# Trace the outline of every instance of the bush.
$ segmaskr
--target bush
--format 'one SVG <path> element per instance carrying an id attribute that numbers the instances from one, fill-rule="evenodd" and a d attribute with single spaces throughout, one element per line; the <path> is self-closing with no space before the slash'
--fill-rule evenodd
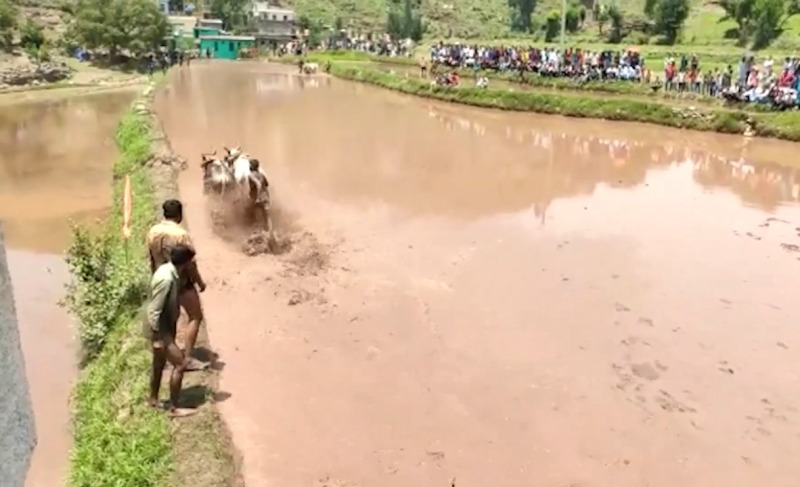
<path id="1" fill-rule="evenodd" d="M 37 50 L 43 46 L 45 42 L 45 40 L 43 28 L 31 19 L 28 19 L 21 29 L 20 32 L 20 42 L 23 48 L 32 48 Z"/>
<path id="2" fill-rule="evenodd" d="M 145 259 L 144 241 L 147 230 L 156 217 L 154 195 L 145 165 L 150 155 L 150 128 L 146 118 L 131 111 L 125 115 L 118 126 L 116 141 L 120 155 L 114 166 L 114 199 L 111 218 L 98 234 L 77 226 L 66 258 L 74 280 L 68 288 L 66 303 L 78 320 L 80 341 L 85 355 L 85 370 L 74 392 L 73 446 L 69 478 L 69 487 L 150 487 L 162 485 L 171 468 L 172 456 L 170 432 L 166 417 L 143 405 L 148 386 L 149 352 L 142 342 L 140 309 L 144 300 L 149 273 Z M 132 198 L 131 238 L 127 243 L 121 236 L 122 196 L 125 174 L 130 175 Z"/>
<path id="3" fill-rule="evenodd" d="M 66 260 L 74 280 L 68 286 L 65 302 L 70 310 L 78 319 L 79 337 L 85 361 L 92 360 L 102 349 L 108 336 L 121 317 L 128 316 L 142 303 L 145 295 L 148 275 L 142 259 L 141 241 L 127 242 L 121 236 L 121 201 L 125 175 L 130 174 L 133 197 L 145 206 L 137 205 L 138 212 L 131 221 L 140 232 L 152 222 L 152 189 L 142 167 L 150 155 L 149 127 L 145 119 L 131 113 L 122 119 L 117 132 L 116 141 L 121 150 L 121 158 L 114 168 L 115 187 L 113 216 L 100 234 L 94 234 L 79 226 L 74 229 L 73 240 L 66 254 Z"/>

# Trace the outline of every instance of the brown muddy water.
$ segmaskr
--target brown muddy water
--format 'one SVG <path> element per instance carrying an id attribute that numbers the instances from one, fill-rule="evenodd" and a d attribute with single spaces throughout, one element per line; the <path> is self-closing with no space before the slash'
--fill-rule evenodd
<path id="1" fill-rule="evenodd" d="M 658 127 L 477 110 L 429 102 L 327 78 L 299 79 L 291 68 L 213 62 L 175 75 L 157 107 L 175 150 L 192 162 L 179 183 L 209 289 L 203 295 L 211 339 L 224 361 L 220 406 L 243 456 L 247 486 L 616 486 L 622 487 L 795 486 L 800 471 L 794 452 L 800 449 L 800 344 L 795 293 L 800 283 L 800 174 L 776 162 L 791 161 L 798 145 L 664 129 Z M 287 255 L 249 257 L 212 230 L 201 189 L 199 152 L 237 143 L 262 161 L 270 177 L 279 229 L 296 243 Z"/>
<path id="2" fill-rule="evenodd" d="M 53 487 L 64 485 L 70 445 L 68 398 L 76 375 L 76 346 L 73 323 L 65 310 L 57 305 L 69 277 L 62 255 L 68 244 L 71 222 L 90 224 L 104 214 L 110 203 L 111 167 L 115 153 L 113 134 L 120 116 L 132 99 L 133 93 L 106 93 L 41 103 L 5 105 L 0 113 L 0 218 L 5 223 L 8 257 L 29 384 L 33 403 L 38 441 L 26 483 L 27 487 Z"/>

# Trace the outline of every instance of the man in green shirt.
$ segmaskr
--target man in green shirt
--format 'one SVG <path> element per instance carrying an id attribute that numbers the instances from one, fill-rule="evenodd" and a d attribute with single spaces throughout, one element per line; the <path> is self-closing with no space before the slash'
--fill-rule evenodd
<path id="1" fill-rule="evenodd" d="M 173 367 L 170 382 L 169 412 L 174 416 L 186 416 L 193 414 L 196 410 L 179 408 L 178 401 L 184 373 L 188 365 L 187 357 L 175 342 L 179 309 L 178 297 L 181 285 L 180 276 L 193 261 L 195 254 L 194 250 L 186 245 L 176 245 L 170 249 L 170 261 L 159 266 L 153 274 L 150 287 L 150 299 L 148 304 L 146 320 L 152 344 L 153 358 L 149 404 L 154 407 L 159 407 L 159 394 L 163 371 L 168 361 Z"/>

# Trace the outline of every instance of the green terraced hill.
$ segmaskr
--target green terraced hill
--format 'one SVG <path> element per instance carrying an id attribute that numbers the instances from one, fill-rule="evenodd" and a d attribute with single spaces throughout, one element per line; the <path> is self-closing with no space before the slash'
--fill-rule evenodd
<path id="1" fill-rule="evenodd" d="M 427 26 L 426 38 L 435 39 L 450 37 L 465 39 L 502 39 L 514 36 L 509 29 L 510 12 L 507 0 L 421 0 L 421 11 Z M 282 0 L 281 5 L 295 8 L 298 14 L 321 20 L 331 26 L 337 17 L 341 17 L 346 26 L 360 32 L 381 32 L 385 27 L 389 0 Z M 686 23 L 681 42 L 684 46 L 703 46 L 723 48 L 727 51 L 741 51 L 733 39 L 726 38 L 726 32 L 734 26 L 734 22 L 723 20 L 723 11 L 705 0 L 696 0 L 691 16 Z M 773 44 L 771 50 L 787 52 L 800 48 L 800 16 L 795 16 L 787 22 L 785 31 Z M 570 42 L 583 45 L 602 42 L 596 26 L 589 17 L 582 31 L 570 37 Z M 554 9 L 560 10 L 561 0 L 542 0 L 537 5 L 534 14 L 534 23 L 541 25 L 548 12 Z M 629 18 L 641 17 L 645 0 L 617 0 Z M 638 45 L 648 41 L 635 34 L 626 43 Z M 592 0 L 581 0 L 588 8 Z"/>

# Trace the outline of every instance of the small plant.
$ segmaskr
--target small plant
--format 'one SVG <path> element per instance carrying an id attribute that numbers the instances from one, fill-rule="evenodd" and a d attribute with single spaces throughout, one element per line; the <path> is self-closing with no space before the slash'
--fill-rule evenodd
<path id="1" fill-rule="evenodd" d="M 85 361 L 91 360 L 101 351 L 106 339 L 121 316 L 125 316 L 143 301 L 144 285 L 141 261 L 130 262 L 126 252 L 121 252 L 119 238 L 112 235 L 110 228 L 98 234 L 94 234 L 85 228 L 77 225 L 73 231 L 73 239 L 66 255 L 66 262 L 74 280 L 69 284 L 64 302 L 68 308 L 78 319 L 80 340 Z"/>
<path id="2" fill-rule="evenodd" d="M 44 31 L 42 27 L 31 19 L 28 19 L 20 30 L 20 42 L 23 48 L 28 49 L 33 49 L 38 51 L 45 43 Z"/>

